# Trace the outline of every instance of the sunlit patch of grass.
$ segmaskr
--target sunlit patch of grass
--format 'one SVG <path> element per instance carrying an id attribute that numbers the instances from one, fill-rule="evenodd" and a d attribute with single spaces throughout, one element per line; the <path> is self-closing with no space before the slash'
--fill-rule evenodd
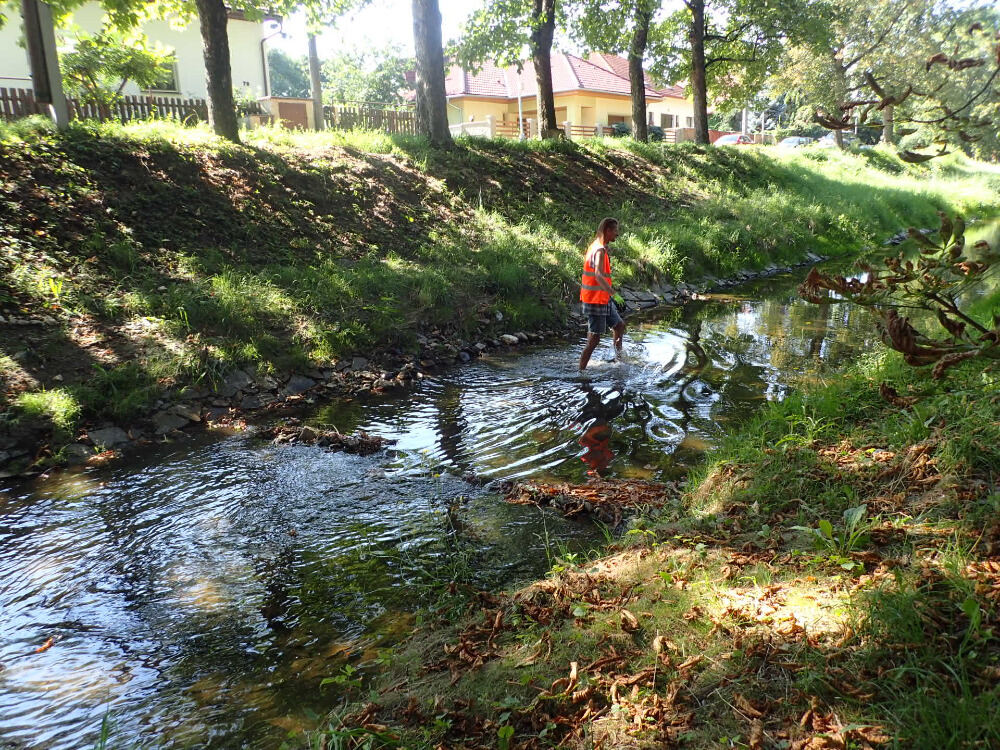
<path id="1" fill-rule="evenodd" d="M 53 431 L 64 438 L 71 436 L 79 422 L 82 409 L 81 403 L 73 393 L 64 388 L 50 389 L 23 393 L 17 396 L 14 402 L 16 418 L 20 421 L 25 421 L 31 424 L 39 424 L 48 425 Z"/>

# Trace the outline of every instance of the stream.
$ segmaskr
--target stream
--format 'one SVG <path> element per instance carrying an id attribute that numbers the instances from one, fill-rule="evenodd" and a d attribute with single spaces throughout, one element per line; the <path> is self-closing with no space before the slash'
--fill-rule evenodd
<path id="1" fill-rule="evenodd" d="M 494 355 L 445 372 L 396 397 L 325 404 L 305 416 L 307 421 L 347 432 L 360 429 L 396 440 L 391 449 L 365 458 L 302 445 L 272 446 L 246 434 L 206 433 L 161 445 L 108 467 L 66 472 L 0 492 L 0 748 L 61 750 L 94 747 L 106 716 L 114 748 L 275 748 L 292 732 L 311 728 L 337 703 L 339 686 L 320 683 L 350 667 L 377 671 L 380 652 L 412 632 L 420 606 L 433 602 L 451 579 L 482 587 L 506 586 L 544 574 L 560 549 L 591 549 L 603 540 L 594 525 L 528 506 L 514 506 L 465 477 L 585 480 L 588 475 L 666 480 L 678 477 L 726 432 L 805 381 L 828 380 L 878 339 L 865 311 L 840 304 L 813 306 L 795 297 L 796 278 L 780 276 L 747 285 L 734 293 L 630 318 L 625 362 L 610 361 L 610 337 L 605 336 L 584 379 L 575 368 L 584 337 Z"/>

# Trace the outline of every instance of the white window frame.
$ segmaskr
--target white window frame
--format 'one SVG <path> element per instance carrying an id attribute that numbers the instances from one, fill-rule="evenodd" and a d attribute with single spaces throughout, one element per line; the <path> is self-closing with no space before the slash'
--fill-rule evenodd
<path id="1" fill-rule="evenodd" d="M 174 87 L 172 88 L 152 88 L 144 89 L 145 93 L 158 94 L 180 94 L 178 65 L 176 58 L 172 58 L 169 62 L 172 68 L 173 81 Z"/>

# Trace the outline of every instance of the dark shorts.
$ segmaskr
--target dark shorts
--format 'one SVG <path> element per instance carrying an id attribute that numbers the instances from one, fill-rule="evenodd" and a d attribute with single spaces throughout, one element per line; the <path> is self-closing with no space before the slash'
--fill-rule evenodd
<path id="1" fill-rule="evenodd" d="M 587 316 L 588 322 L 588 333 L 593 334 L 601 334 L 623 322 L 622 318 L 613 301 L 609 301 L 606 305 L 597 305 L 582 303 L 583 314 Z"/>

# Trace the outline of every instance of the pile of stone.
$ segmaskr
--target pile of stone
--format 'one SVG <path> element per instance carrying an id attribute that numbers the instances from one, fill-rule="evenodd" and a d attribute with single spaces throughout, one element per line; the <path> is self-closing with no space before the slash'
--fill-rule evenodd
<path id="1" fill-rule="evenodd" d="M 373 454 L 396 441 L 362 432 L 344 435 L 337 430 L 323 430 L 310 426 L 280 425 L 263 430 L 259 434 L 262 438 L 270 439 L 273 445 L 292 444 L 300 444 L 315 445 L 333 451 L 340 451 L 365 456 Z"/>

